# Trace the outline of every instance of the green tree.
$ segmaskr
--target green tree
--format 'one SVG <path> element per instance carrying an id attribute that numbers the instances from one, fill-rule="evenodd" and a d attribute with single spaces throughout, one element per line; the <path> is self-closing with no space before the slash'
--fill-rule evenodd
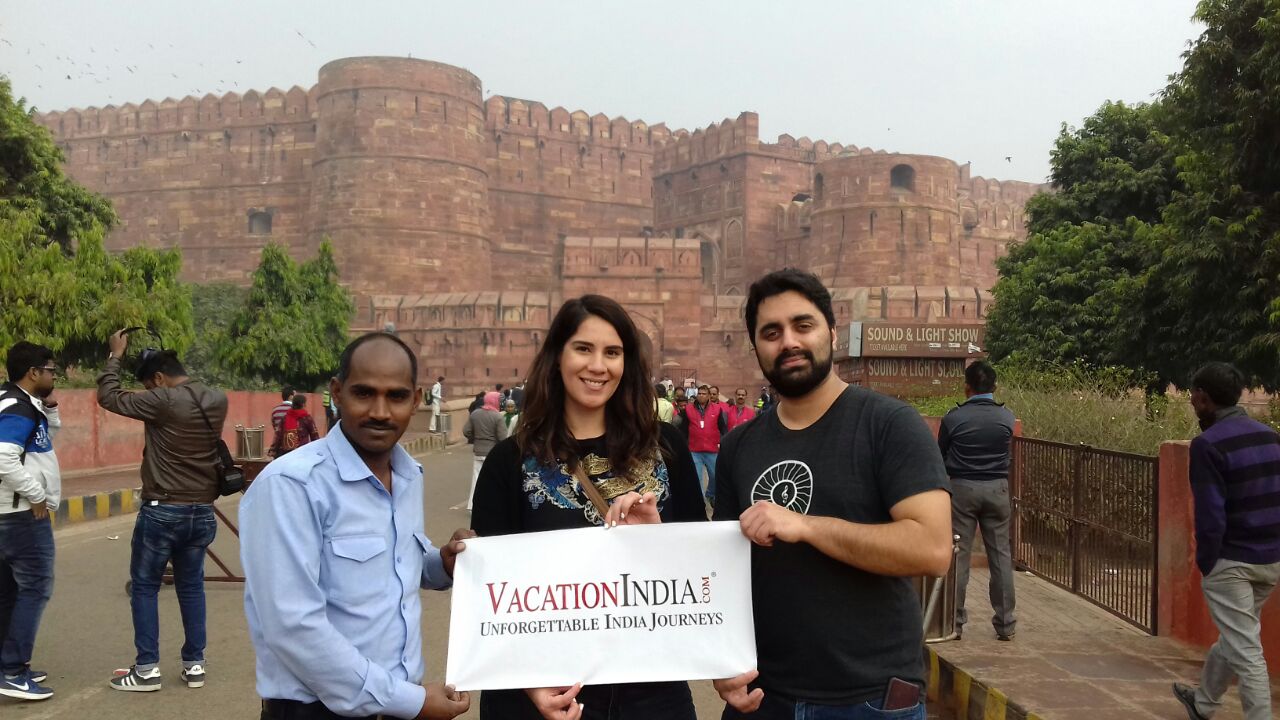
<path id="1" fill-rule="evenodd" d="M 277 384 L 291 384 L 300 388 L 314 388 L 327 381 L 337 367 L 341 351 L 347 341 L 347 331 L 355 308 L 349 294 L 338 282 L 338 273 L 330 241 L 321 242 L 317 257 L 299 266 L 281 246 L 273 243 L 265 246 L 245 302 L 231 318 L 226 333 L 219 338 L 219 360 L 230 370 L 244 376 L 253 376 Z"/>
<path id="2" fill-rule="evenodd" d="M 227 368 L 220 358 L 221 345 L 226 341 L 226 331 L 232 318 L 246 302 L 249 294 L 249 288 L 227 283 L 191 284 L 194 341 L 183 357 L 184 364 L 194 375 L 218 387 L 240 389 L 268 389 L 260 378 L 242 375 Z"/>
<path id="3" fill-rule="evenodd" d="M 1096 366 L 1118 365 L 1140 371 L 1145 366 L 1148 328 L 1141 315 L 1131 310 L 1142 302 L 1152 241 L 1152 223 L 1158 222 L 1163 208 L 1180 186 L 1176 175 L 1174 141 L 1159 130 L 1160 105 L 1106 102 L 1077 129 L 1064 125 L 1051 152 L 1054 192 L 1038 194 L 1027 203 L 1029 237 L 997 262 L 999 278 L 993 290 L 996 301 L 988 318 L 988 344 L 993 357 L 1028 364 L 1061 365 L 1080 362 Z"/>
<path id="4" fill-rule="evenodd" d="M 191 343 L 191 304 L 188 290 L 176 280 L 182 262 L 176 250 L 160 251 L 138 247 L 118 256 L 106 253 L 100 228 L 80 231 L 75 236 L 79 250 L 71 257 L 58 244 L 45 241 L 38 221 L 27 212 L 0 219 L 0 304 L 5 322 L 0 323 L 0 350 L 21 339 L 48 345 L 55 351 L 61 364 L 95 367 L 105 359 L 106 337 L 121 327 L 135 325 L 147 328 L 153 338 L 149 342 L 182 351 Z"/>
<path id="5" fill-rule="evenodd" d="M 1143 307 L 1154 329 L 1148 352 L 1152 368 L 1164 376 L 1183 382 L 1196 367 L 1209 360 L 1231 360 L 1268 389 L 1280 388 L 1280 3 L 1275 0 L 1204 0 L 1194 15 L 1207 29 L 1185 54 L 1183 70 L 1174 77 L 1163 95 L 1170 129 L 1185 146 L 1176 161 L 1186 191 L 1177 193 L 1164 210 Z"/>
<path id="6" fill-rule="evenodd" d="M 107 200 L 69 179 L 62 170 L 63 156 L 49 132 L 32 120 L 33 110 L 26 108 L 24 99 L 15 99 L 9 79 L 0 75 L 0 223 L 15 222 L 20 218 L 34 223 L 34 229 L 25 231 L 24 235 L 57 243 L 67 250 L 71 249 L 73 240 L 78 234 L 98 228 L 108 229 L 116 223 L 116 216 Z"/>
<path id="7" fill-rule="evenodd" d="M 8 80 L 0 76 L 0 313 L 0 354 L 19 338 L 53 347 L 62 365 L 98 366 L 105 357 L 106 336 L 124 326 L 145 326 L 153 336 L 148 342 L 183 351 L 192 339 L 190 295 L 177 279 L 181 266 L 180 252 L 137 248 L 115 256 L 107 252 L 102 238 L 116 220 L 108 201 L 70 180 L 61 169 L 62 156 L 48 131 L 34 122 L 23 100 L 15 100 Z"/>

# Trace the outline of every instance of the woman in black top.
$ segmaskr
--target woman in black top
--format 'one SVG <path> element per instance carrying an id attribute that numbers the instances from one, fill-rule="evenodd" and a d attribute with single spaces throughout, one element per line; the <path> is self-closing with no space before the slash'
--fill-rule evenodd
<path id="1" fill-rule="evenodd" d="M 604 524 L 706 520 L 706 511 L 687 444 L 679 432 L 656 418 L 648 363 L 640 351 L 639 334 L 627 313 L 614 300 L 593 294 L 567 301 L 556 315 L 528 375 L 518 434 L 499 443 L 487 456 L 480 474 L 473 505 L 472 528 L 481 536 L 596 526 Z M 481 720 L 577 720 L 694 720 L 695 713 L 686 681 L 482 692 L 480 703 Z M 611 507 L 603 519 L 573 476 L 579 465 Z"/>

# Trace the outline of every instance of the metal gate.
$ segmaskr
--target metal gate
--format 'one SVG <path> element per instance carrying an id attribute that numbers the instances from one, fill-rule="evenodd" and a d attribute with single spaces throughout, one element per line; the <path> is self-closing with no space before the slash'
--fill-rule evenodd
<path id="1" fill-rule="evenodd" d="M 1156 624 L 1158 463 L 1156 457 L 1096 449 L 1089 447 L 1018 437 L 1014 439 L 1010 479 L 1013 514 L 1012 543 L 1015 563 L 1154 634 Z"/>

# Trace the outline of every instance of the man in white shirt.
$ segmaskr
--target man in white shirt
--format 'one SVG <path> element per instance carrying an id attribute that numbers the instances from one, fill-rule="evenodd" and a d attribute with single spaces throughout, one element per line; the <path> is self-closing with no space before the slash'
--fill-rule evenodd
<path id="1" fill-rule="evenodd" d="M 60 473 L 50 434 L 61 425 L 56 401 L 52 400 L 56 370 L 51 349 L 21 340 L 8 351 L 6 366 L 9 382 L 0 387 L 0 672 L 0 695 L 26 700 L 43 700 L 51 697 L 54 691 L 41 685 L 47 673 L 31 670 L 30 663 L 41 615 L 53 591 L 54 545 L 50 515 L 57 510 L 61 492 Z"/>
<path id="2" fill-rule="evenodd" d="M 442 407 L 444 376 L 438 376 L 437 380 L 431 388 L 429 401 L 431 412 L 429 431 L 434 433 L 440 431 L 438 420 L 440 416 Z"/>

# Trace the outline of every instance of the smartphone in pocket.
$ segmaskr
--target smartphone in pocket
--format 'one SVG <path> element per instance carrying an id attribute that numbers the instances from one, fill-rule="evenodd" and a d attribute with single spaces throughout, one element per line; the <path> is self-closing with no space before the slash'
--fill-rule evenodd
<path id="1" fill-rule="evenodd" d="M 913 707 L 919 703 L 921 691 L 920 687 L 914 683 L 893 676 L 887 683 L 881 706 L 881 710 L 888 711 L 899 710 Z"/>

